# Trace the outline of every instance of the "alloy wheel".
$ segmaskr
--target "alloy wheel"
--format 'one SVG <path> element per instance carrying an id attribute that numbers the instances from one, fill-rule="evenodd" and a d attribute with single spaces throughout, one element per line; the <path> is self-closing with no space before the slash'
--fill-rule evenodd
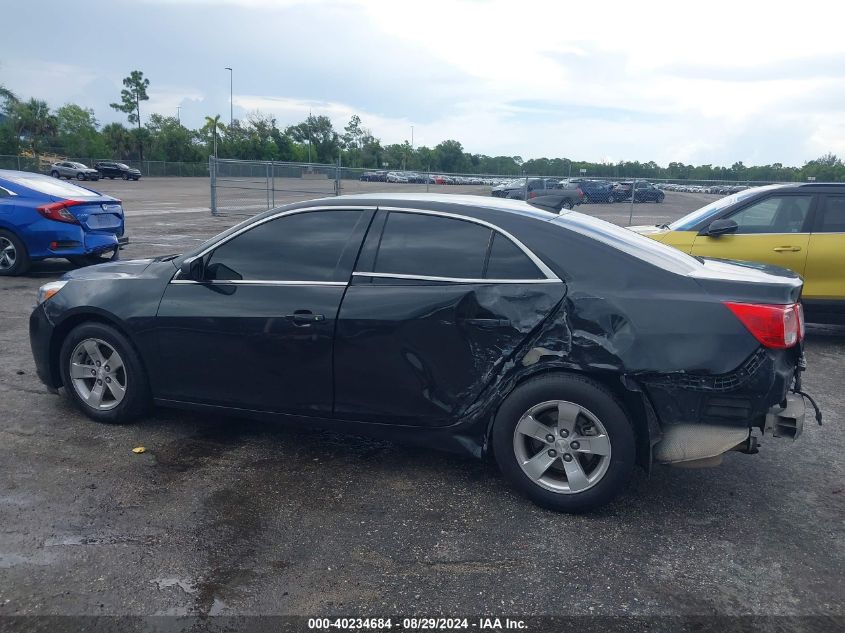
<path id="1" fill-rule="evenodd" d="M 95 410 L 104 411 L 115 408 L 125 398 L 127 386 L 127 376 L 123 361 L 115 349 L 108 343 L 100 339 L 89 338 L 78 343 L 71 354 L 69 372 L 74 390 L 81 400 Z"/>
<path id="2" fill-rule="evenodd" d="M 8 238 L 0 236 L 0 269 L 4 270 L 8 270 L 14 267 L 17 260 L 17 252 L 15 246 Z"/>
<path id="3" fill-rule="evenodd" d="M 524 473 L 536 484 L 550 491 L 563 494 L 573 494 L 580 493 L 598 484 L 608 471 L 611 459 L 611 444 L 605 427 L 593 413 L 578 404 L 561 400 L 552 400 L 536 405 L 524 413 L 515 427 L 513 438 L 513 447 L 517 462 Z"/>

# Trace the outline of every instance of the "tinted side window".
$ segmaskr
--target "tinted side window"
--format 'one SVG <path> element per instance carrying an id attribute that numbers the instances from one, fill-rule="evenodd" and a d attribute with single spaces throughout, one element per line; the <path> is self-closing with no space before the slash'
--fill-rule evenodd
<path id="1" fill-rule="evenodd" d="M 338 270 L 339 262 L 349 239 L 363 211 L 329 211 L 307 212 L 285 216 L 261 224 L 233 238 L 213 251 L 207 263 L 207 279 L 214 280 L 347 281 L 345 271 Z"/>
<path id="2" fill-rule="evenodd" d="M 845 233 L 845 196 L 832 196 L 828 195 L 823 201 L 818 222 L 815 232 L 841 232 Z"/>
<path id="3" fill-rule="evenodd" d="M 730 219 L 736 221 L 739 226 L 736 234 L 773 233 L 797 233 L 802 231 L 810 206 L 812 195 L 802 196 L 771 196 L 757 202 L 731 215 Z"/>
<path id="4" fill-rule="evenodd" d="M 385 226 L 375 264 L 375 272 L 427 276 L 476 279 L 482 278 L 485 259 L 491 234 L 490 229 L 468 221 L 419 214 L 390 212 Z"/>
<path id="5" fill-rule="evenodd" d="M 499 233 L 495 233 L 485 276 L 489 279 L 540 279 L 544 278 L 534 263 L 529 259 L 525 253 L 510 240 Z"/>

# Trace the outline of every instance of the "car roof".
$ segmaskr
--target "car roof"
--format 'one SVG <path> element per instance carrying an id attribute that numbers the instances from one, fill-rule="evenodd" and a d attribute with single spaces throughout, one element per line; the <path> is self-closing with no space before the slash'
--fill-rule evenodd
<path id="1" fill-rule="evenodd" d="M 519 216 L 536 220 L 549 221 L 559 214 L 539 209 L 523 201 L 487 196 L 460 194 L 417 193 L 395 194 L 386 193 L 382 194 L 374 193 L 372 194 L 352 194 L 306 201 L 290 205 L 290 209 L 314 206 L 343 206 L 354 205 L 432 210 L 473 217 L 477 210 L 494 211 L 513 216 Z"/>

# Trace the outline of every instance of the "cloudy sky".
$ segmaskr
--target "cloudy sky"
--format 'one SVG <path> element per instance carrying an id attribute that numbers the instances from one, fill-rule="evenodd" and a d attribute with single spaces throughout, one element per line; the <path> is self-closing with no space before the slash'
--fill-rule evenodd
<path id="1" fill-rule="evenodd" d="M 234 67 L 234 114 L 237 119 L 256 109 L 276 117 L 280 127 L 302 120 L 309 111 L 330 116 L 339 130 L 355 112 L 384 144 L 409 140 L 414 125 L 414 145 L 434 145 L 447 138 L 459 139 L 468 151 L 497 155 L 565 157 L 589 160 L 646 160 L 722 164 L 802 163 L 829 151 L 845 156 L 845 4 L 837 2 L 711 1 L 706 3 L 652 2 L 585 3 L 485 0 L 131 0 L 90 0 L 70 6 L 66 0 L 28 0 L 3 7 L 5 32 L 0 42 L 0 82 L 23 97 L 36 96 L 57 107 L 69 101 L 93 108 L 101 123 L 123 118 L 107 104 L 118 99 L 122 79 L 132 69 L 141 69 L 152 83 L 141 115 L 157 112 L 174 116 L 179 105 L 184 124 L 198 127 L 207 113 L 229 117 L 229 67 Z"/>

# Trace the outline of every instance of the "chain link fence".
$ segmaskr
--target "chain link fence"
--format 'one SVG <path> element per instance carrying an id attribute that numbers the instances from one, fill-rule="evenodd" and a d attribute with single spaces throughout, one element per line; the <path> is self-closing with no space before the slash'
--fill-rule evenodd
<path id="1" fill-rule="evenodd" d="M 89 167 L 94 167 L 97 161 L 119 162 L 140 170 L 143 176 L 150 177 L 207 177 L 209 173 L 209 167 L 208 163 L 138 160 L 118 160 L 106 158 L 78 157 L 67 158 L 52 156 L 0 155 L 0 169 L 9 169 L 45 173 L 49 173 L 51 165 L 55 162 L 64 161 L 81 163 Z"/>
<path id="2" fill-rule="evenodd" d="M 293 202 L 343 194 L 384 193 L 423 193 L 427 192 L 492 196 L 517 199 L 531 198 L 534 190 L 576 186 L 584 191 L 583 204 L 662 201 L 666 191 L 721 195 L 728 195 L 752 186 L 759 186 L 770 182 L 681 181 L 665 179 L 591 177 L 585 174 L 575 177 L 526 175 L 464 174 L 422 171 L 354 168 L 328 164 L 216 159 L 212 157 L 209 162 L 208 171 L 211 177 L 211 208 L 214 215 L 253 214 Z"/>

